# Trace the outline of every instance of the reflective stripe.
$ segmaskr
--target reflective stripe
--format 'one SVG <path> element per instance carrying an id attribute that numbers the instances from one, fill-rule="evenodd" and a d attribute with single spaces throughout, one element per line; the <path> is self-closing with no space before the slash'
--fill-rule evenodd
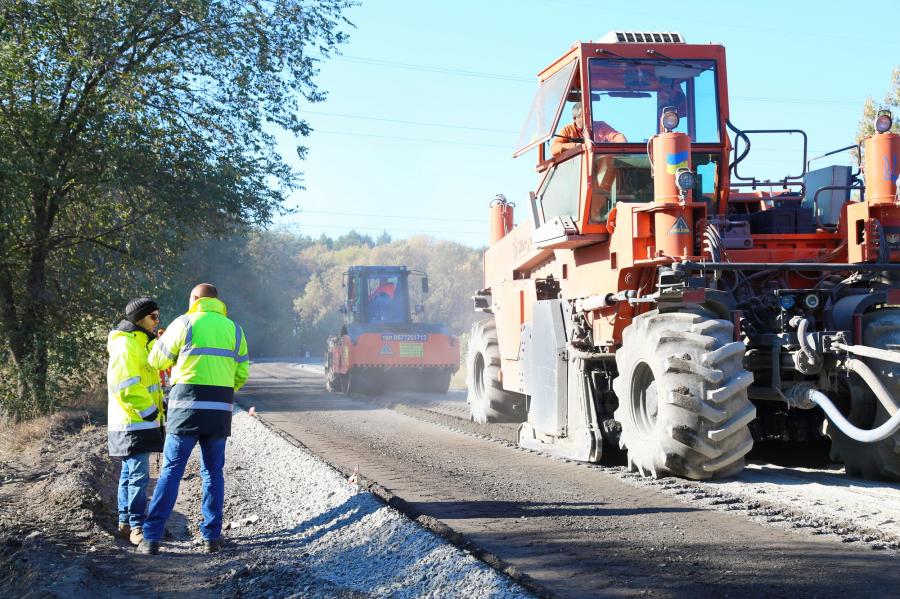
<path id="1" fill-rule="evenodd" d="M 166 345 L 159 340 L 154 347 L 158 349 L 162 353 L 169 359 L 173 361 L 177 359 L 177 355 L 173 354 Z"/>
<path id="2" fill-rule="evenodd" d="M 122 381 L 113 387 L 113 391 L 120 391 L 131 386 L 140 382 L 141 378 L 140 376 L 135 376 Z"/>
<path id="3" fill-rule="evenodd" d="M 178 400 L 169 401 L 169 410 L 170 412 L 175 409 L 187 409 L 208 410 L 233 411 L 233 404 L 224 402 L 202 401 Z"/>
<path id="4" fill-rule="evenodd" d="M 182 323 L 186 331 L 185 336 L 184 344 L 182 349 L 190 349 L 192 342 L 192 324 L 191 320 L 188 315 L 182 315 L 177 321 Z"/>
<path id="5" fill-rule="evenodd" d="M 157 412 L 158 412 L 158 410 L 157 406 L 153 405 L 138 413 L 143 418 L 147 418 L 147 417 L 152 415 Z"/>
<path id="6" fill-rule="evenodd" d="M 120 432 L 123 431 L 144 430 L 148 429 L 159 428 L 161 423 L 157 420 L 150 422 L 140 422 L 124 424 L 116 424 L 110 423 L 107 430 Z"/>
<path id="7" fill-rule="evenodd" d="M 157 383 L 148 387 L 148 392 L 153 393 L 159 390 L 161 385 Z"/>
<path id="8" fill-rule="evenodd" d="M 234 356 L 238 356 L 240 351 L 240 347 L 242 338 L 242 331 L 239 325 L 235 322 L 235 340 L 236 338 L 234 349 L 234 353 L 233 351 Z"/>
<path id="9" fill-rule="evenodd" d="M 224 357 L 235 358 L 235 354 L 232 350 L 216 348 L 204 348 L 194 347 L 184 351 L 184 350 L 180 353 L 184 356 L 194 356 L 203 355 Z"/>
<path id="10" fill-rule="evenodd" d="M 240 363 L 245 362 L 249 360 L 249 355 L 242 355 L 244 356 L 239 356 L 234 358 L 237 363 Z"/>

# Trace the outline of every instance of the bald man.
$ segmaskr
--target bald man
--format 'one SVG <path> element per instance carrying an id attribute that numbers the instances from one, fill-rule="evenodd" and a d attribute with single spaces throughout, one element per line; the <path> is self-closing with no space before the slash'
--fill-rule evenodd
<path id="1" fill-rule="evenodd" d="M 143 528 L 144 538 L 137 551 L 150 554 L 158 553 L 166 521 L 174 508 L 185 467 L 195 445 L 199 444 L 201 452 L 202 504 L 203 521 L 199 529 L 207 551 L 214 552 L 220 549 L 224 498 L 224 478 L 223 473 L 226 440 L 230 433 L 235 391 L 241 388 L 249 376 L 249 358 L 246 339 L 240 326 L 228 318 L 225 304 L 217 298 L 218 292 L 214 284 L 202 283 L 194 287 L 190 295 L 188 312 L 169 325 L 150 353 L 148 362 L 155 370 L 163 370 L 174 365 L 171 376 L 172 388 L 169 397 L 163 464 Z"/>

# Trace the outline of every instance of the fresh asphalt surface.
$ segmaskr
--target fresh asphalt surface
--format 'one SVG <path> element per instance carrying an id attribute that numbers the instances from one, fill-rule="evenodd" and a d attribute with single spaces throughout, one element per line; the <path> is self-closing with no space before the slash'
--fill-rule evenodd
<path id="1" fill-rule="evenodd" d="M 476 545 L 525 573 L 549 594 L 560 597 L 625 596 L 702 597 L 895 597 L 900 579 L 896 552 L 876 551 L 864 545 L 765 525 L 741 514 L 715 510 L 678 501 L 656 489 L 635 486 L 610 473 L 524 451 L 404 414 L 383 402 L 325 392 L 321 372 L 276 362 L 253 364 L 253 376 L 238 400 L 245 407 L 255 407 L 257 415 L 334 465 L 351 471 L 357 465 L 361 474 L 393 492 L 418 511 L 438 519 Z M 422 401 L 435 402 L 433 394 Z"/>

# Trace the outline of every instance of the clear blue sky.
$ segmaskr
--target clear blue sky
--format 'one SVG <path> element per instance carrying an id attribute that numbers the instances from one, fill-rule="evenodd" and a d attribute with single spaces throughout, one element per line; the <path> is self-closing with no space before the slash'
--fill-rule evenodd
<path id="1" fill-rule="evenodd" d="M 732 122 L 744 129 L 800 128 L 809 134 L 810 157 L 852 143 L 866 96 L 881 99 L 890 87 L 892 69 L 900 62 L 900 42 L 891 29 L 900 16 L 900 4 L 867 5 L 868 14 L 857 13 L 845 2 L 698 2 L 555 0 L 365 0 L 346 14 L 356 26 L 341 55 L 323 64 L 317 81 L 329 98 L 301 112 L 315 131 L 300 143 L 310 148 L 307 160 L 297 161 L 292 137 L 279 136 L 283 156 L 303 175 L 305 189 L 292 194 L 289 205 L 303 212 L 277 221 L 303 234 L 338 236 L 352 229 L 375 236 L 385 229 L 396 239 L 420 232 L 477 246 L 487 243 L 487 203 L 499 192 L 518 204 L 517 222 L 524 218 L 528 192 L 536 186 L 535 151 L 513 160 L 510 156 L 536 86 L 536 73 L 565 52 L 574 41 L 590 41 L 613 29 L 679 31 L 689 43 L 721 42 L 726 48 Z M 745 173 L 774 178 L 800 167 L 799 144 L 787 140 L 756 143 Z"/>

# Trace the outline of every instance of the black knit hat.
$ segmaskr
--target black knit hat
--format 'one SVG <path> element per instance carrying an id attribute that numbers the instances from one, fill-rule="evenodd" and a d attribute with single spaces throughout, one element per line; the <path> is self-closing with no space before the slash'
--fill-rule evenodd
<path id="1" fill-rule="evenodd" d="M 135 324 L 142 319 L 151 313 L 159 309 L 158 305 L 155 301 L 148 297 L 142 297 L 131 300 L 127 305 L 125 311 L 126 319 L 132 323 Z"/>

